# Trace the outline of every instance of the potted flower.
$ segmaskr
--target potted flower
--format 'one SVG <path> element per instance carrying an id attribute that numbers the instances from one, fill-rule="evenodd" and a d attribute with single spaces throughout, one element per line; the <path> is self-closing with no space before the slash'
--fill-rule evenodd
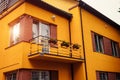
<path id="1" fill-rule="evenodd" d="M 77 44 L 73 44 L 72 48 L 73 46 L 73 49 L 79 49 L 80 47 L 81 46 Z"/>
<path id="2" fill-rule="evenodd" d="M 50 39 L 48 42 L 50 43 L 57 44 L 57 40 L 55 39 Z"/>
<path id="3" fill-rule="evenodd" d="M 62 47 L 69 47 L 69 42 L 67 42 L 63 41 L 61 44 Z"/>

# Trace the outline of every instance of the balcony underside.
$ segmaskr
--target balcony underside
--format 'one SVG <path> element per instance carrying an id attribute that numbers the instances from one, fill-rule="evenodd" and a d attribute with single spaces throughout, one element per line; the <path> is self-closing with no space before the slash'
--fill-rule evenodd
<path id="1" fill-rule="evenodd" d="M 28 55 L 30 56 L 28 56 L 30 60 L 44 60 L 49 61 L 58 62 L 71 63 L 83 62 L 85 60 L 81 59 L 70 57 L 59 55 L 52 54 L 46 53 L 42 53 L 38 52 L 40 53 L 30 54 Z"/>

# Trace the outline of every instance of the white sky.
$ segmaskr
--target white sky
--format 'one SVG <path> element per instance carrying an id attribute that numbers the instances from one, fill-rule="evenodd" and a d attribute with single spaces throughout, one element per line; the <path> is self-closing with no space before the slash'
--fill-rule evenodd
<path id="1" fill-rule="evenodd" d="M 120 25 L 120 12 L 118 12 L 120 7 L 120 0 L 82 0 L 85 2 L 89 5 L 91 6 L 106 16 L 115 22 Z"/>

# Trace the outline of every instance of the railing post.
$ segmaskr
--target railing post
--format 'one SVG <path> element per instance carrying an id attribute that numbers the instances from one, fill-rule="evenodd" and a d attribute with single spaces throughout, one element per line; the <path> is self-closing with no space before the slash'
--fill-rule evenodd
<path id="1" fill-rule="evenodd" d="M 72 43 L 70 43 L 70 57 L 72 57 Z"/>
<path id="2" fill-rule="evenodd" d="M 32 44 L 30 39 L 29 43 L 30 41 L 30 53 L 28 54 L 32 54 Z"/>

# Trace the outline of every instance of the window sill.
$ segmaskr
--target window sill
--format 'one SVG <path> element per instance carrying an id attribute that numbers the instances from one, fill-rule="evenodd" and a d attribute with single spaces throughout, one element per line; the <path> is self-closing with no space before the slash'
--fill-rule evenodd
<path id="1" fill-rule="evenodd" d="M 110 56 L 114 58 L 120 58 L 119 56 L 107 55 L 109 54 L 98 52 L 93 52 L 96 53 L 108 56 Z"/>
<path id="2" fill-rule="evenodd" d="M 23 42 L 30 43 L 27 41 L 21 41 L 14 44 L 11 44 L 11 45 L 5 48 L 5 50 L 17 45 Z"/>

